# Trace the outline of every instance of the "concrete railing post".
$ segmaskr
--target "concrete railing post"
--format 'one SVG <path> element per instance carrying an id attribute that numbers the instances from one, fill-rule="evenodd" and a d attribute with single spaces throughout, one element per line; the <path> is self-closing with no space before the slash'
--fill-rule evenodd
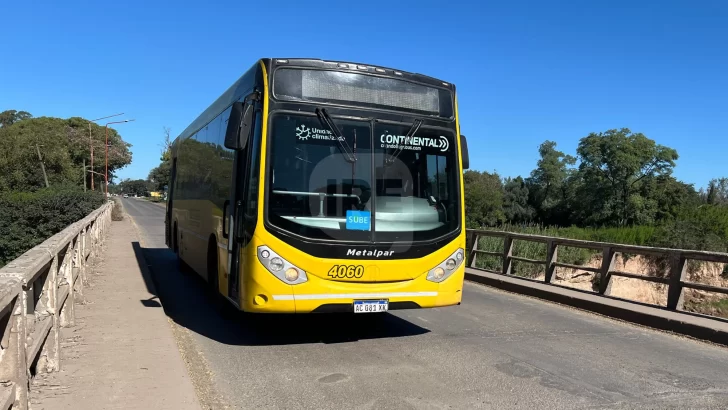
<path id="1" fill-rule="evenodd" d="M 59 280 L 59 283 L 64 282 L 68 289 L 68 294 L 65 301 L 59 300 L 56 306 L 56 311 L 60 310 L 60 327 L 66 327 L 74 325 L 75 319 L 75 296 L 73 272 L 74 268 L 74 261 L 76 252 L 75 245 L 76 241 L 74 237 L 69 244 L 66 249 L 63 265 L 62 274 L 62 280 Z"/>
<path id="2" fill-rule="evenodd" d="M 81 232 L 81 270 L 80 274 L 82 282 L 85 284 L 87 280 L 87 252 L 89 252 L 88 247 L 88 229 L 85 225 Z"/>
<path id="3" fill-rule="evenodd" d="M 93 222 L 90 229 L 91 229 L 91 247 L 92 253 L 91 255 L 94 260 L 97 256 L 98 248 L 97 250 L 98 236 L 98 225 L 99 223 L 98 218 L 97 220 Z"/>
<path id="4" fill-rule="evenodd" d="M 60 269 L 59 262 L 59 254 L 54 252 L 50 268 L 43 289 L 43 294 L 41 301 L 42 311 L 36 313 L 36 317 L 48 317 L 51 322 L 51 327 L 48 335 L 42 345 L 40 356 L 36 367 L 38 372 L 50 372 L 60 370 L 60 320 L 57 309 L 58 303 L 58 274 Z"/>
<path id="5" fill-rule="evenodd" d="M 30 376 L 28 366 L 26 353 L 27 333 L 26 301 L 27 293 L 21 291 L 17 297 L 13 309 L 11 335 L 9 342 L 9 351 L 12 355 L 9 359 L 8 365 L 15 388 L 15 400 L 13 409 L 27 410 L 29 407 L 29 384 Z"/>
<path id="6" fill-rule="evenodd" d="M 75 239 L 73 263 L 72 273 L 71 271 L 72 278 L 75 277 L 73 284 L 74 300 L 78 297 L 83 297 L 84 282 L 83 273 L 84 266 L 82 244 L 82 232 L 81 230 Z"/>

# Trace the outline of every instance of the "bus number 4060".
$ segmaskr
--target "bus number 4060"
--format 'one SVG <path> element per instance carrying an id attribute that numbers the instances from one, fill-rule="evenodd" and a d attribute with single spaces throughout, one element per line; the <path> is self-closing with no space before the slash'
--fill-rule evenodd
<path id="1" fill-rule="evenodd" d="M 362 278 L 364 271 L 364 267 L 360 265 L 334 265 L 328 272 L 328 276 L 335 278 L 350 278 L 348 279 L 357 278 Z"/>

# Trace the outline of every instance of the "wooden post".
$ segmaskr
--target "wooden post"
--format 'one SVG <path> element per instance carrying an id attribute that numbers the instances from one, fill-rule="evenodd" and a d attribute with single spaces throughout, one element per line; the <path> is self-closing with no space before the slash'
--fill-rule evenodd
<path id="1" fill-rule="evenodd" d="M 616 254 L 611 246 L 607 246 L 603 248 L 602 263 L 599 272 L 599 294 L 607 296 L 611 293 L 611 276 L 610 272 L 614 269 Z"/>
<path id="2" fill-rule="evenodd" d="M 513 238 L 509 235 L 504 236 L 504 245 L 502 261 L 502 273 L 505 275 L 510 275 L 511 273 L 512 262 L 511 258 L 513 249 Z"/>
<path id="3" fill-rule="evenodd" d="M 475 233 L 471 234 L 472 241 L 470 251 L 468 256 L 469 260 L 466 265 L 472 268 L 476 268 L 477 252 L 474 251 L 478 250 L 479 235 Z"/>
<path id="4" fill-rule="evenodd" d="M 685 278 L 687 263 L 686 259 L 681 252 L 672 252 L 669 254 L 670 264 L 670 272 L 667 303 L 667 308 L 671 310 L 683 309 L 684 295 L 682 282 Z"/>
<path id="5" fill-rule="evenodd" d="M 557 261 L 558 244 L 554 242 L 554 239 L 549 239 L 546 245 L 547 249 L 546 265 L 544 283 L 551 283 L 553 279 L 554 273 L 556 268 L 555 264 Z"/>

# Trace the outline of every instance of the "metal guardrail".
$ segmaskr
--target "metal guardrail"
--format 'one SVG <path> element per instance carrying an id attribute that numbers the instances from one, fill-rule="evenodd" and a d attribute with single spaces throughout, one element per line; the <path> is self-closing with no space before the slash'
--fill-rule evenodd
<path id="1" fill-rule="evenodd" d="M 500 231 L 467 229 L 468 267 L 494 273 L 512 276 L 512 262 L 517 261 L 545 265 L 544 283 L 551 284 L 556 267 L 561 267 L 592 272 L 599 277 L 598 295 L 610 296 L 612 279 L 616 276 L 664 284 L 668 285 L 667 308 L 671 310 L 682 309 L 685 288 L 725 294 L 728 295 L 728 288 L 708 285 L 686 281 L 687 265 L 688 260 L 721 263 L 728 263 L 728 254 L 715 252 L 675 249 L 628 245 L 515 233 Z M 617 253 L 662 257 L 669 261 L 669 273 L 667 277 L 649 276 L 615 270 L 616 257 Z M 599 268 L 562 263 L 557 260 L 559 246 L 565 246 L 602 251 L 602 262 Z M 513 255 L 514 240 L 542 243 L 546 244 L 546 260 L 534 260 Z M 488 255 L 502 258 L 501 271 L 495 271 L 476 267 L 477 255 Z M 479 250 L 478 245 L 480 237 L 495 237 L 503 239 L 503 252 L 495 252 Z"/>
<path id="2" fill-rule="evenodd" d="M 29 408 L 29 390 L 30 382 L 35 374 L 60 370 L 61 364 L 60 328 L 73 325 L 75 320 L 74 301 L 82 296 L 84 284 L 87 279 L 87 267 L 98 255 L 103 235 L 111 220 L 112 203 L 106 203 L 83 219 L 69 226 L 0 269 L 0 328 L 2 335 L 0 342 L 0 410 Z"/>

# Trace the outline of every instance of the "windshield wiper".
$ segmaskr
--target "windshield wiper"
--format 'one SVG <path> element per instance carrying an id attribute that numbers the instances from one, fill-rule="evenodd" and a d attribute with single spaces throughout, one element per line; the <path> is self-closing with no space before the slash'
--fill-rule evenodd
<path id="1" fill-rule="evenodd" d="M 329 129 L 332 133 L 339 144 L 339 148 L 345 156 L 345 160 L 348 162 L 353 163 L 357 161 L 357 158 L 350 148 L 348 144 L 343 136 L 325 109 L 316 108 L 316 113 L 321 123 Z"/>
<path id="2" fill-rule="evenodd" d="M 385 160 L 385 165 L 393 165 L 394 161 L 403 150 L 404 143 L 412 138 L 422 125 L 423 121 L 419 119 L 415 119 L 410 129 L 406 135 L 403 144 L 398 144 L 398 146 L 392 154 L 388 156 Z"/>

